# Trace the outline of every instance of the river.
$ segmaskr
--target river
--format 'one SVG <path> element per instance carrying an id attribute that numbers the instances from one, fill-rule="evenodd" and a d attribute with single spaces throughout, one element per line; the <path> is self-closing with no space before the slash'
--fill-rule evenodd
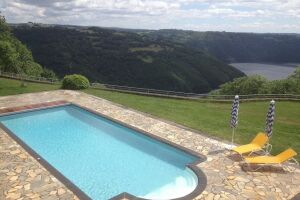
<path id="1" fill-rule="evenodd" d="M 296 67 L 300 65 L 299 63 L 293 63 L 275 64 L 271 64 L 253 63 L 232 63 L 229 65 L 233 66 L 238 69 L 245 73 L 247 76 L 257 74 L 262 76 L 268 79 L 269 80 L 278 80 L 287 78 L 289 75 L 293 73 Z"/>

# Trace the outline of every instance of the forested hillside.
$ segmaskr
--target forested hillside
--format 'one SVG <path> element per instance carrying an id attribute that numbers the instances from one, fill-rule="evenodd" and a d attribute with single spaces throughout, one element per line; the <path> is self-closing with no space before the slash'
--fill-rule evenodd
<path id="1" fill-rule="evenodd" d="M 257 62 L 280 63 L 289 63 L 293 62 L 298 63 L 300 62 L 300 34 L 269 34 L 247 33 L 214 32 L 201 32 L 178 30 L 161 30 L 157 31 L 140 31 L 140 34 L 149 36 L 153 38 L 167 39 L 167 40 L 179 43 L 198 50 L 202 50 L 228 63 L 235 62 Z"/>
<path id="2" fill-rule="evenodd" d="M 56 76 L 52 71 L 45 68 L 43 69 L 41 65 L 40 65 L 34 61 L 31 53 L 25 45 L 24 45 L 17 39 L 12 35 L 10 29 L 6 23 L 5 18 L 0 15 L 0 71 L 7 72 L 30 75 L 35 76 L 42 76 L 48 78 L 52 78 Z"/>
<path id="3" fill-rule="evenodd" d="M 106 83 L 159 89 L 201 93 L 207 92 L 232 79 L 244 75 L 242 72 L 198 50 L 186 47 L 187 46 L 160 37 L 156 38 L 146 34 L 142 34 L 135 31 L 117 30 L 92 27 L 60 26 L 27 24 L 25 25 L 16 25 L 12 26 L 14 34 L 32 50 L 35 59 L 43 65 L 52 69 L 61 77 L 66 74 L 77 73 L 87 76 L 91 81 Z"/>

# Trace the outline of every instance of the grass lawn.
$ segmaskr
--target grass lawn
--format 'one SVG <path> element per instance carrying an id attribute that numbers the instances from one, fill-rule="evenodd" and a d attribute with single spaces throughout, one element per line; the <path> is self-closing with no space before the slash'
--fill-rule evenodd
<path id="1" fill-rule="evenodd" d="M 93 89 L 86 89 L 84 92 L 130 107 L 134 109 L 154 115 L 200 131 L 208 135 L 217 137 L 231 141 L 231 130 L 229 126 L 231 103 L 219 103 L 183 100 L 162 98 L 136 95 Z M 273 145 L 273 155 L 289 147 L 293 148 L 300 154 L 300 102 L 276 102 L 276 116 L 273 134 L 271 141 Z M 239 115 L 239 124 L 236 133 L 235 142 L 241 144 L 249 142 L 255 136 L 257 132 L 264 130 L 266 113 L 270 102 L 252 102 L 250 103 L 241 103 Z M 27 87 L 21 87 L 21 81 L 0 78 L 0 96 L 43 91 L 60 89 L 60 85 L 40 84 L 27 82 Z M 298 160 L 300 160 L 300 156 L 298 156 Z"/>
<path id="2" fill-rule="evenodd" d="M 55 90 L 60 88 L 60 85 L 56 85 L 39 83 L 26 82 L 27 87 L 21 87 L 21 81 L 17 80 L 8 79 L 2 78 L 0 78 L 0 96 L 12 95 L 25 93 L 36 92 L 46 91 L 51 90 Z"/>
<path id="3" fill-rule="evenodd" d="M 232 131 L 229 126 L 231 103 L 213 103 L 196 101 L 172 99 L 154 97 L 150 97 L 102 90 L 88 89 L 85 92 L 135 109 L 144 112 L 169 120 L 200 131 L 206 134 L 224 139 L 230 141 Z M 271 142 L 273 146 L 273 155 L 284 150 L 289 147 L 294 148 L 300 155 L 300 102 L 276 102 L 276 112 L 273 135 Z M 263 131 L 265 126 L 265 119 L 269 103 L 270 102 L 253 102 L 249 103 L 240 103 L 239 122 L 236 132 L 235 142 L 241 144 L 249 142 L 259 131 Z"/>

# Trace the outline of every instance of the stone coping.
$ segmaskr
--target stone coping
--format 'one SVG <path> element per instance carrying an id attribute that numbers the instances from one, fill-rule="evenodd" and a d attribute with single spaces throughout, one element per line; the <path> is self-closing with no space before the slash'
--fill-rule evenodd
<path id="1" fill-rule="evenodd" d="M 207 156 L 207 160 L 196 165 L 207 175 L 207 186 L 203 192 L 193 199 L 290 199 L 297 195 L 300 191 L 300 171 L 297 167 L 293 172 L 289 172 L 280 168 L 269 167 L 257 172 L 244 171 L 236 157 L 226 150 L 226 143 L 213 139 L 180 126 L 175 125 L 143 113 L 132 110 L 100 98 L 80 92 L 61 90 L 55 91 L 26 94 L 12 96 L 0 97 L 0 110 L 15 107 L 57 101 L 68 101 L 88 108 L 132 126 L 145 131 L 196 152 Z M 63 184 L 59 181 L 12 139 L 7 134 L 5 131 L 0 129 L 0 199 L 78 199 L 78 197 Z"/>

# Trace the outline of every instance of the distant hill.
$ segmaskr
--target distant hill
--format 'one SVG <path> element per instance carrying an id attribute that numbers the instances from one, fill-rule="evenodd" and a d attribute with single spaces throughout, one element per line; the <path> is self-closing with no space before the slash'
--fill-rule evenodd
<path id="1" fill-rule="evenodd" d="M 187 47 L 202 50 L 228 63 L 237 62 L 256 62 L 279 63 L 289 63 L 293 62 L 298 63 L 300 62 L 300 34 L 274 34 L 268 33 L 264 34 L 254 33 L 242 33 L 220 32 L 202 32 L 179 30 L 170 30 L 148 31 L 141 30 L 139 34 L 150 36 L 153 40 L 158 38 L 175 42 L 185 45 Z"/>
<path id="2" fill-rule="evenodd" d="M 204 93 L 216 88 L 221 84 L 244 75 L 242 72 L 195 48 L 187 47 L 187 45 L 170 40 L 164 37 L 157 37 L 151 34 L 147 34 L 145 30 L 126 30 L 112 28 L 86 27 L 72 26 L 32 24 L 18 25 L 15 24 L 11 26 L 15 36 L 27 45 L 31 50 L 35 59 L 41 64 L 55 71 L 58 76 L 63 77 L 65 74 L 78 73 L 85 75 L 92 81 L 96 81 L 105 83 L 140 87 L 190 92 Z"/>

